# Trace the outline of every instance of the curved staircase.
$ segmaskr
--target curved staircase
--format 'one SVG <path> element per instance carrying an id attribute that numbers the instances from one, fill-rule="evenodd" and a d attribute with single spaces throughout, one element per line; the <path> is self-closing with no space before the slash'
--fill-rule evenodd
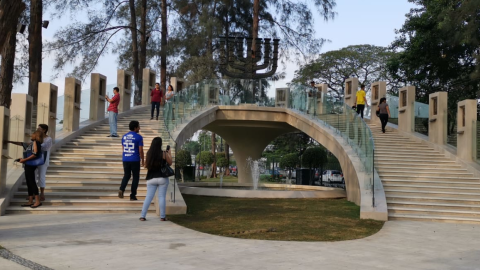
<path id="1" fill-rule="evenodd" d="M 76 213 L 80 212 L 87 213 L 140 213 L 146 193 L 146 169 L 141 168 L 140 181 L 137 192 L 138 201 L 130 201 L 129 197 L 132 179 L 130 179 L 123 200 L 117 197 L 123 174 L 121 137 L 115 138 L 106 137 L 110 134 L 108 122 L 88 131 L 67 143 L 55 152 L 51 153 L 50 162 L 46 178 L 45 200 L 42 207 L 35 209 L 19 206 L 26 202 L 27 187 L 24 181 L 6 210 L 6 214 L 17 213 Z M 168 144 L 172 146 L 172 158 L 175 153 L 174 144 L 165 132 L 163 120 L 150 120 L 150 109 L 142 110 L 127 117 L 118 116 L 118 134 L 123 135 L 129 131 L 128 127 L 129 121 L 136 120 L 140 122 L 140 134 L 144 139 L 144 153 L 146 154 L 153 138 L 159 135 L 163 140 L 163 149 Z M 169 185 L 169 189 L 167 193 L 167 208 L 171 192 L 173 192 L 173 185 Z M 148 212 L 155 212 L 153 202 Z"/>
<path id="2" fill-rule="evenodd" d="M 459 163 L 453 161 L 431 147 L 426 143 L 417 142 L 402 135 L 396 129 L 387 129 L 386 133 L 382 134 L 380 125 L 370 124 L 375 142 L 375 166 L 383 184 L 387 201 L 389 220 L 399 220 L 403 219 L 414 220 L 430 220 L 450 222 L 467 222 L 480 223 L 480 179 L 471 173 Z"/>

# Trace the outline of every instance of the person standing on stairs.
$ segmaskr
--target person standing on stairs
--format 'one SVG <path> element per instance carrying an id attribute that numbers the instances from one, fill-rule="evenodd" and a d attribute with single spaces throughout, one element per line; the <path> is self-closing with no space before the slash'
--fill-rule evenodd
<path id="1" fill-rule="evenodd" d="M 156 109 L 156 120 L 158 120 L 159 114 L 160 105 L 163 94 L 163 92 L 160 88 L 160 84 L 156 82 L 155 87 L 151 92 L 151 106 L 152 104 L 151 111 L 151 119 L 149 120 L 153 120 L 155 107 Z"/>
<path id="2" fill-rule="evenodd" d="M 48 125 L 44 124 L 39 124 L 38 127 L 37 131 L 41 131 L 44 135 L 43 143 L 41 145 L 41 151 L 43 151 L 45 161 L 43 165 L 38 166 L 35 175 L 37 184 L 40 189 L 40 200 L 44 202 L 45 198 L 44 192 L 46 185 L 46 173 L 49 165 L 50 151 L 51 148 L 53 143 L 52 138 L 47 135 L 48 131 Z"/>
<path id="3" fill-rule="evenodd" d="M 377 112 L 379 112 L 379 116 L 381 123 L 382 128 L 382 132 L 385 133 L 385 128 L 388 122 L 388 120 L 390 117 L 390 113 L 388 104 L 386 102 L 386 97 L 385 99 L 384 97 L 380 99 L 380 103 L 378 107 Z"/>
<path id="4" fill-rule="evenodd" d="M 122 157 L 124 172 L 124 174 L 118 194 L 119 199 L 124 197 L 124 192 L 131 176 L 133 177 L 131 189 L 130 200 L 133 201 L 137 200 L 136 196 L 137 192 L 137 188 L 139 183 L 140 168 L 144 166 L 143 137 L 138 134 L 140 130 L 140 125 L 138 121 L 130 121 L 129 126 L 130 132 L 129 132 L 122 136 Z"/>
<path id="5" fill-rule="evenodd" d="M 106 137 L 118 137 L 117 130 L 117 126 L 118 106 L 120 101 L 119 88 L 114 86 L 113 90 L 114 96 L 111 98 L 108 97 L 108 95 L 104 95 L 106 99 L 110 104 L 107 110 L 109 115 L 110 135 Z"/>
<path id="6" fill-rule="evenodd" d="M 364 111 L 365 105 L 368 106 L 369 106 L 366 99 L 365 86 L 364 84 L 361 84 L 361 88 L 356 94 L 356 101 L 355 103 L 357 114 L 360 114 L 362 119 L 363 119 L 364 115 Z"/>
<path id="7" fill-rule="evenodd" d="M 169 183 L 169 179 L 162 174 L 161 168 L 167 164 L 172 165 L 172 160 L 169 147 L 168 145 L 166 151 L 162 151 L 162 139 L 159 137 L 155 137 L 152 142 L 147 154 L 145 166 L 148 170 L 146 178 L 147 182 L 147 194 L 142 209 L 140 220 L 142 221 L 146 221 L 146 214 L 157 190 L 158 190 L 158 197 L 160 209 L 160 213 L 161 221 L 167 221 L 166 214 L 166 194 Z"/>
<path id="8" fill-rule="evenodd" d="M 170 119 L 173 115 L 172 108 L 172 104 L 174 100 L 174 94 L 175 96 L 174 90 L 172 85 L 169 85 L 167 89 L 169 89 L 168 90 L 165 95 L 165 99 L 164 114 L 164 121 L 172 121 L 172 119 Z"/>

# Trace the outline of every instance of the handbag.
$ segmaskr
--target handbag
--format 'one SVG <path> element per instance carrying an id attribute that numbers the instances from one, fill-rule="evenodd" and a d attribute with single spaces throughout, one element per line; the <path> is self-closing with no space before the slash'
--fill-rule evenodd
<path id="1" fill-rule="evenodd" d="M 376 110 L 376 116 L 379 117 L 380 115 L 380 111 L 378 110 L 380 109 Z"/>
<path id="2" fill-rule="evenodd" d="M 39 166 L 44 165 L 45 162 L 44 155 L 46 156 L 43 151 L 40 151 L 39 157 L 38 155 L 37 158 L 26 161 L 25 164 L 29 166 Z M 32 151 L 31 149 L 27 149 L 27 150 L 23 152 L 23 157 L 24 159 L 29 157 L 32 155 Z"/>
<path id="3" fill-rule="evenodd" d="M 163 177 L 167 177 L 167 178 L 174 175 L 174 171 L 173 170 L 167 163 L 165 159 L 164 160 L 164 166 L 162 166 L 161 171 L 161 172 L 163 176 Z"/>

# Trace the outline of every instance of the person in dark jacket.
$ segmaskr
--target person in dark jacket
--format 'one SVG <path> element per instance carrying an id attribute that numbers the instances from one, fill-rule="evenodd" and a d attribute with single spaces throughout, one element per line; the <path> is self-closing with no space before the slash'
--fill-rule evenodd
<path id="1" fill-rule="evenodd" d="M 154 117 L 154 111 L 156 107 L 156 120 L 158 120 L 159 114 L 159 110 L 161 101 L 163 96 L 163 92 L 160 88 L 160 84 L 156 82 L 155 87 L 151 92 L 151 106 L 152 104 L 151 111 L 151 121 Z"/>
<path id="2" fill-rule="evenodd" d="M 166 221 L 166 194 L 169 183 L 169 179 L 163 176 L 161 170 L 162 166 L 168 165 L 172 165 L 172 160 L 169 147 L 167 146 L 167 151 L 162 151 L 162 139 L 159 137 L 155 137 L 152 142 L 147 154 L 145 166 L 148 169 L 146 178 L 147 182 L 147 191 L 142 210 L 140 220 L 142 221 L 146 221 L 146 216 L 147 212 L 157 190 L 158 190 L 158 197 L 160 209 L 160 213 L 161 221 Z"/>

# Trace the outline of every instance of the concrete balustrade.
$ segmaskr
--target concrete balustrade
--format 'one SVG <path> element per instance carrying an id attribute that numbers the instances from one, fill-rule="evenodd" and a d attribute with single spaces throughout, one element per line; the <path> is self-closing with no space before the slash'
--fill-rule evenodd
<path id="1" fill-rule="evenodd" d="M 106 105 L 106 101 L 105 97 L 106 93 L 107 77 L 99 73 L 91 73 L 91 85 L 90 104 L 89 119 L 95 121 L 100 120 L 105 118 Z"/>
<path id="2" fill-rule="evenodd" d="M 63 123 L 63 129 L 70 132 L 79 129 L 81 94 L 81 83 L 78 79 L 71 77 L 66 77 L 65 80 L 64 106 Z"/>
<path id="3" fill-rule="evenodd" d="M 55 140 L 55 136 L 57 113 L 57 108 L 58 88 L 56 85 L 49 83 L 39 83 L 38 95 L 37 114 L 37 124 L 47 124 L 49 127 L 49 131 L 48 133 L 54 142 Z"/>
<path id="4" fill-rule="evenodd" d="M 151 98 L 150 93 L 151 95 L 151 90 L 155 87 L 156 79 L 156 75 L 155 71 L 148 68 L 144 68 L 143 70 L 142 77 L 142 105 L 147 105 L 151 104 Z"/>
<path id="5" fill-rule="evenodd" d="M 29 142 L 31 138 L 32 123 L 33 101 L 33 97 L 26 94 L 14 93 L 12 96 L 12 102 L 10 108 L 10 116 L 11 114 L 10 122 L 9 139 L 10 141 L 25 142 Z M 22 157 L 23 153 L 23 147 L 18 145 L 8 144 L 8 156 L 12 158 L 18 158 Z"/>
<path id="6" fill-rule="evenodd" d="M 447 112 L 448 92 L 437 92 L 429 95 L 429 118 L 428 133 L 429 141 L 436 144 L 445 145 L 447 142 L 447 132 L 448 122 L 447 118 L 448 114 Z"/>
<path id="7" fill-rule="evenodd" d="M 275 107 L 277 107 L 288 108 L 290 93 L 290 89 L 288 88 L 276 88 L 275 93 Z"/>
<path id="8" fill-rule="evenodd" d="M 379 122 L 380 121 L 379 117 L 376 116 L 376 112 L 380 103 L 380 99 L 386 97 L 386 82 L 382 81 L 380 81 L 372 83 L 371 88 L 371 121 L 375 122 Z"/>
<path id="9" fill-rule="evenodd" d="M 349 78 L 345 80 L 345 85 L 344 102 L 346 105 L 351 107 L 355 105 L 356 101 L 356 94 L 359 86 L 358 78 Z"/>
<path id="10" fill-rule="evenodd" d="M 477 136 L 477 100 L 471 99 L 459 101 L 457 112 L 457 156 L 463 160 L 469 162 L 476 161 L 477 147 L 477 142 L 476 144 Z"/>
<path id="11" fill-rule="evenodd" d="M 0 142 L 2 142 L 0 168 L 0 195 L 3 195 L 6 186 L 7 170 L 7 165 L 9 160 L 8 151 L 8 144 L 4 144 L 2 141 L 9 140 L 9 136 L 10 114 L 10 110 L 4 106 L 0 106 Z"/>
<path id="12" fill-rule="evenodd" d="M 399 130 L 406 132 L 414 132 L 415 118 L 415 92 L 416 90 L 414 86 L 408 86 L 400 89 L 399 92 L 398 118 L 398 126 Z"/>
<path id="13" fill-rule="evenodd" d="M 132 73 L 125 70 L 117 70 L 117 86 L 119 89 L 120 98 L 120 102 L 118 106 L 118 111 L 121 112 L 125 112 L 129 110 L 130 110 L 130 104 L 132 97 Z"/>

